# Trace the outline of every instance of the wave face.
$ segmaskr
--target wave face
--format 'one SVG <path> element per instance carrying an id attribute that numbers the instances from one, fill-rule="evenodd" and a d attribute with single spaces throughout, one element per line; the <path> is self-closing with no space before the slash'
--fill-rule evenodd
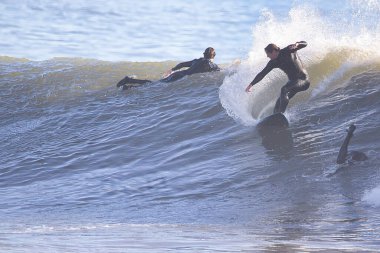
<path id="1" fill-rule="evenodd" d="M 369 252 L 378 250 L 379 236 L 376 232 L 380 224 L 380 216 L 378 211 L 380 168 L 379 156 L 380 61 L 374 45 L 379 45 L 379 28 L 360 15 L 357 1 L 350 3 L 357 11 L 339 24 L 339 15 L 327 18 L 310 6 L 295 6 L 286 18 L 278 20 L 274 14 L 264 10 L 260 21 L 253 26 L 253 46 L 248 58 L 237 65 L 227 66 L 223 72 L 192 75 L 173 83 L 156 82 L 125 91 L 118 90 L 114 85 L 126 75 L 135 75 L 139 78 L 156 80 L 177 62 L 117 62 L 78 58 L 55 58 L 43 61 L 32 61 L 24 58 L 0 57 L 0 192 L 1 240 L 0 251 L 34 252 L 89 252 L 93 251 L 118 252 L 126 248 L 142 253 L 154 248 L 159 252 L 175 251 L 206 252 L 225 251 L 295 251 L 304 250 Z M 257 122 L 272 111 L 274 102 L 287 78 L 279 71 L 269 74 L 249 95 L 244 92 L 245 87 L 267 62 L 262 49 L 270 40 L 283 46 L 302 39 L 310 44 L 299 52 L 310 75 L 312 86 L 293 98 L 285 114 L 291 123 L 284 140 L 269 146 L 255 130 Z M 364 151 L 369 157 L 368 161 L 337 166 L 335 161 L 348 127 L 353 122 L 357 127 L 348 149 Z M 375 2 L 369 1 L 364 5 L 372 10 L 365 15 L 372 18 L 377 12 Z"/>
<path id="2" fill-rule="evenodd" d="M 308 42 L 308 46 L 304 49 L 300 50 L 299 54 L 310 76 L 311 82 L 311 88 L 306 93 L 309 98 L 314 98 L 326 90 L 342 87 L 354 76 L 366 71 L 380 71 L 379 53 L 375 46 L 380 40 L 380 27 L 373 17 L 379 14 L 379 5 L 357 1 L 352 1 L 350 9 L 335 14 L 327 17 L 320 13 L 313 7 L 305 5 L 294 7 L 286 18 L 278 18 L 267 10 L 263 11 L 261 21 L 256 24 L 253 29 L 253 46 L 249 54 L 249 58 L 243 62 L 236 74 L 226 78 L 220 89 L 220 96 L 221 102 L 229 115 L 245 125 L 255 124 L 256 120 L 271 112 L 282 87 L 287 81 L 285 75 L 279 71 L 274 71 L 258 84 L 254 90 L 253 95 L 249 96 L 243 92 L 245 88 L 258 72 L 262 70 L 268 61 L 263 49 L 269 42 L 284 47 L 297 41 L 304 40 Z"/>

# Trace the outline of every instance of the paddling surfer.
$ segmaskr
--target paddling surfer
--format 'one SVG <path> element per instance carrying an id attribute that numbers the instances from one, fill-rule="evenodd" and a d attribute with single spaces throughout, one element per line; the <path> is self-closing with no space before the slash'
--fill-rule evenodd
<path id="1" fill-rule="evenodd" d="M 165 82 L 172 82 L 182 78 L 187 75 L 190 75 L 198 73 L 211 72 L 216 71 L 220 71 L 218 65 L 213 62 L 216 54 L 214 48 L 208 46 L 203 53 L 204 57 L 199 58 L 194 60 L 180 63 L 168 71 L 163 79 L 158 81 Z M 123 86 L 123 89 L 126 89 L 134 86 L 126 84 L 137 84 L 139 85 L 154 82 L 150 80 L 137 79 L 127 76 L 117 83 L 117 87 Z M 179 70 L 183 68 L 188 68 L 184 70 Z"/>
<path id="2" fill-rule="evenodd" d="M 347 130 L 347 134 L 343 143 L 339 151 L 339 153 L 337 159 L 337 164 L 341 164 L 347 161 L 351 162 L 352 161 L 363 161 L 368 159 L 368 158 L 363 152 L 357 151 L 352 151 L 348 152 L 348 147 L 350 140 L 353 136 L 353 132 L 355 131 L 356 127 L 353 123 Z"/>
<path id="3" fill-rule="evenodd" d="M 300 41 L 283 48 L 285 49 L 280 49 L 277 45 L 273 44 L 269 44 L 265 49 L 266 55 L 270 60 L 264 69 L 259 73 L 256 76 L 250 84 L 246 87 L 245 91 L 249 92 L 253 85 L 261 81 L 271 70 L 275 68 L 279 68 L 287 74 L 289 81 L 281 88 L 281 92 L 274 109 L 274 113 L 284 113 L 288 104 L 290 99 L 298 92 L 307 90 L 309 88 L 310 84 L 306 70 L 305 70 L 301 61 L 298 56 L 297 51 L 307 46 L 307 43 L 304 41 Z"/>

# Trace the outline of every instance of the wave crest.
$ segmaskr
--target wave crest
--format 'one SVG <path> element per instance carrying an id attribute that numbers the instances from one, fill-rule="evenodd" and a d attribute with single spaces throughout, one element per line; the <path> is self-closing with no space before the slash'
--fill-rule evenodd
<path id="1" fill-rule="evenodd" d="M 254 125 L 263 115 L 270 114 L 281 88 L 287 81 L 285 75 L 279 70 L 273 71 L 262 80 L 259 85 L 255 86 L 251 94 L 245 94 L 245 88 L 254 77 L 258 73 L 264 68 L 268 60 L 263 49 L 269 43 L 274 43 L 280 46 L 284 47 L 297 41 L 304 40 L 308 42 L 308 47 L 300 51 L 299 54 L 310 76 L 311 87 L 308 91 L 296 96 L 302 99 L 314 98 L 333 87 L 338 87 L 355 75 L 368 70 L 380 70 L 379 54 L 374 45 L 380 43 L 380 26 L 374 23 L 374 19 L 370 19 L 371 13 L 366 16 L 360 14 L 357 3 L 353 3 L 349 8 L 339 13 L 333 13 L 328 16 L 319 12 L 317 8 L 309 5 L 302 5 L 292 8 L 285 19 L 279 19 L 267 9 L 262 11 L 260 21 L 253 28 L 253 46 L 247 59 L 243 61 L 235 74 L 225 78 L 219 93 L 221 102 L 227 113 L 237 121 L 245 125 Z M 363 5 L 368 7 L 371 3 L 364 1 Z M 378 9 L 374 8 L 372 14 L 378 13 Z"/>

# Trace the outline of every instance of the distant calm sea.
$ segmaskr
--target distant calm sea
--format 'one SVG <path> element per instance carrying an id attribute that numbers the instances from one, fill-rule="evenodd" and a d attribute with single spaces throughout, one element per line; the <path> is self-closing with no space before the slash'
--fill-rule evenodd
<path id="1" fill-rule="evenodd" d="M 0 148 L 0 252 L 24 253 L 35 252 L 277 252 L 380 252 L 380 53 L 380 1 L 209 1 L 101 1 L 97 0 L 53 1 L 1 0 L 0 7 Z M 311 88 L 293 97 L 285 114 L 290 123 L 289 130 L 271 140 L 261 138 L 256 129 L 259 120 L 270 114 L 286 78 L 282 72 L 274 70 L 248 94 L 244 92 L 246 86 L 268 61 L 262 48 L 273 42 L 283 47 L 300 40 L 308 41 L 308 46 L 298 52 L 310 76 Z M 173 83 L 156 82 L 125 91 L 117 89 L 115 84 L 126 75 L 157 80 L 167 70 L 179 62 L 201 57 L 204 49 L 212 45 L 217 53 L 215 61 L 223 67 L 223 72 L 191 75 Z M 369 157 L 367 161 L 336 165 L 335 161 L 348 127 L 353 122 L 357 127 L 348 149 L 364 151 Z"/>

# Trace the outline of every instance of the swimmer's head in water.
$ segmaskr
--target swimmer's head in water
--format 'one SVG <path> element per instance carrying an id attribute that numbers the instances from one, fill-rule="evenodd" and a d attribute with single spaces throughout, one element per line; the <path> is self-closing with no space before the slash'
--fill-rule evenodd
<path id="1" fill-rule="evenodd" d="M 214 48 L 210 47 L 209 47 L 207 48 L 206 48 L 203 54 L 206 59 L 212 59 L 214 58 L 216 54 Z"/>
<path id="2" fill-rule="evenodd" d="M 279 53 L 280 49 L 278 46 L 272 43 L 270 44 L 268 44 L 266 48 L 265 46 L 265 51 L 267 55 L 267 57 L 271 59 L 271 60 L 276 59 Z"/>

